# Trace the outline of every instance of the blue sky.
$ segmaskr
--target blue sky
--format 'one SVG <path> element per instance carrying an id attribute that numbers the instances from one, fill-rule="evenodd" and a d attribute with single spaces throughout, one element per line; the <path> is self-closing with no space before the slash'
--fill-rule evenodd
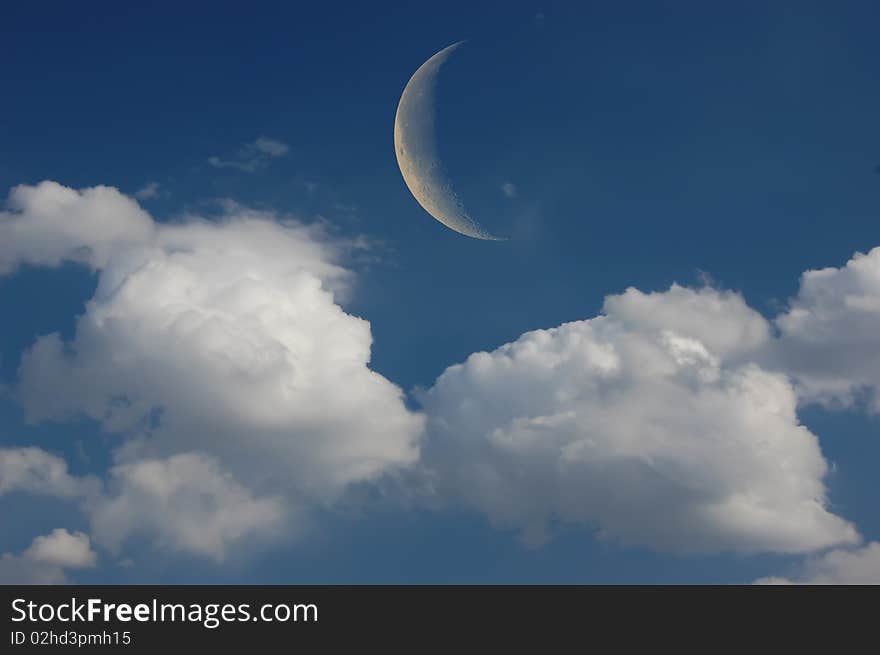
<path id="1" fill-rule="evenodd" d="M 736 292 L 770 323 L 793 307 L 805 270 L 846 267 L 852 255 L 877 247 L 880 155 L 877 10 L 873 3 L 744 3 L 724 8 L 704 3 L 467 3 L 428 8 L 418 4 L 200 3 L 133 8 L 109 3 L 8 8 L 0 32 L 6 100 L 0 109 L 0 189 L 52 180 L 73 190 L 108 185 L 131 197 L 156 184 L 137 200 L 159 226 L 202 217 L 221 222 L 236 214 L 221 198 L 277 218 L 323 223 L 330 242 L 361 238 L 369 247 L 345 251 L 339 263 L 352 273 L 349 290 L 337 299 L 347 313 L 368 320 L 372 333 L 369 367 L 405 393 L 405 412 L 428 415 L 428 436 L 413 437 L 418 443 L 443 443 L 434 422 L 450 423 L 457 391 L 432 402 L 420 399 L 446 368 L 479 351 L 491 351 L 529 332 L 598 316 L 607 296 L 635 289 L 665 293 L 671 284 Z M 20 489 L 0 496 L 0 552 L 21 558 L 35 538 L 60 528 L 90 536 L 95 563 L 68 567 L 65 578 L 80 582 L 439 583 L 739 583 L 767 576 L 794 576 L 833 545 L 730 548 L 721 543 L 698 555 L 657 547 L 647 536 L 634 545 L 595 536 L 613 523 L 603 506 L 582 521 L 563 509 L 546 544 L 524 546 L 517 521 L 498 527 L 500 509 L 481 496 L 416 500 L 421 463 L 392 483 L 379 475 L 344 486 L 332 501 L 309 499 L 307 527 L 296 538 L 240 539 L 217 559 L 186 551 L 168 531 L 113 538 L 96 526 L 93 511 Z M 39 336 L 58 332 L 69 345 L 107 264 L 43 266 L 19 252 L 20 265 L 0 279 L 0 381 L 0 446 L 34 446 L 63 457 L 72 475 L 108 479 L 133 428 L 117 431 L 81 406 L 60 417 L 25 420 L 39 400 L 22 400 L 23 358 Z M 829 324 L 841 339 L 803 365 L 786 354 L 717 354 L 730 372 L 746 358 L 787 378 L 798 395 L 797 419 L 817 437 L 830 472 L 822 476 L 829 512 L 856 526 L 864 545 L 880 540 L 876 505 L 877 418 L 870 401 L 877 375 L 870 331 L 880 320 L 840 316 Z M 470 39 L 443 70 L 437 108 L 440 152 L 465 205 L 485 224 L 514 235 L 510 241 L 490 243 L 465 238 L 430 218 L 406 189 L 393 154 L 392 126 L 399 93 L 416 68 L 436 51 L 462 38 Z M 834 369 L 835 379 L 851 379 L 856 401 L 829 388 L 821 362 L 848 346 L 867 348 L 859 374 Z M 265 486 L 228 462 L 206 433 L 184 448 L 218 457 L 239 483 L 268 498 L 289 493 Z M 272 154 L 252 145 L 261 137 L 288 148 Z M 432 469 L 432 447 L 424 445 L 417 460 Z M 530 401 L 510 394 L 510 406 L 525 408 Z M 164 410 L 158 402 L 150 419 L 161 425 Z M 211 165 L 212 156 L 244 167 Z M 170 457 L 165 444 L 150 456 Z"/>

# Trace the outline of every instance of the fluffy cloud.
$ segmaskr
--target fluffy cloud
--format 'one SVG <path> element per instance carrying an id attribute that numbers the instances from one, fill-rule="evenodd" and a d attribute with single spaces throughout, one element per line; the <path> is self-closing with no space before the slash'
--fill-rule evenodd
<path id="1" fill-rule="evenodd" d="M 770 332 L 768 323 L 759 313 L 749 307 L 740 295 L 732 292 L 705 288 L 700 290 L 690 289 L 674 284 L 666 292 L 644 293 L 634 288 L 627 289 L 624 293 L 607 297 L 602 311 L 635 331 L 667 331 L 696 339 L 715 355 L 723 357 L 728 362 L 741 360 L 749 357 L 768 342 Z"/>
<path id="2" fill-rule="evenodd" d="M 746 354 L 764 344 L 769 334 L 767 323 L 735 294 L 675 287 L 664 293 L 644 294 L 634 290 L 607 299 L 602 317 L 528 333 L 494 351 L 472 354 L 465 363 L 448 368 L 423 398 L 430 425 L 424 460 L 439 493 L 482 511 L 497 525 L 522 529 L 525 539 L 539 543 L 555 521 L 595 524 L 601 537 L 677 551 L 715 550 L 801 552 L 859 540 L 855 528 L 826 509 L 823 477 L 828 470 L 814 435 L 797 422 L 795 393 L 787 379 L 749 362 Z"/>
<path id="3" fill-rule="evenodd" d="M 118 466 L 112 471 L 111 494 L 100 499 L 91 510 L 93 532 L 97 541 L 116 552 L 128 537 L 140 535 L 153 536 L 160 547 L 205 556 L 219 561 L 243 539 L 277 533 L 286 517 L 282 500 L 277 497 L 256 498 L 227 472 L 223 470 L 215 459 L 202 454 L 188 453 L 173 456 L 165 460 L 149 459 Z"/>
<path id="4" fill-rule="evenodd" d="M 873 542 L 858 548 L 832 550 L 817 558 L 808 559 L 794 578 L 770 577 L 757 580 L 755 584 L 829 584 L 844 585 L 867 584 L 880 584 L 880 543 Z"/>
<path id="5" fill-rule="evenodd" d="M 843 268 L 826 268 L 803 273 L 799 292 L 787 311 L 775 320 L 781 334 L 772 356 L 774 363 L 796 377 L 800 394 L 808 401 L 849 406 L 863 394 L 874 412 L 880 412 L 880 248 L 875 248 L 867 254 L 856 254 Z"/>
<path id="6" fill-rule="evenodd" d="M 370 324 L 346 313 L 335 303 L 332 289 L 345 284 L 345 271 L 329 261 L 332 254 L 303 226 L 284 226 L 253 214 L 228 218 L 223 224 L 191 223 L 161 228 L 155 244 L 114 262 L 102 272 L 97 292 L 79 321 L 75 340 L 65 345 L 56 334 L 39 339 L 22 360 L 20 395 L 32 420 L 84 411 L 111 430 L 128 435 L 149 434 L 149 438 L 127 446 L 127 457 L 171 454 L 192 448 L 218 454 L 241 475 L 258 477 L 266 485 L 291 489 L 321 501 L 332 501 L 347 484 L 375 477 L 390 467 L 411 463 L 416 458 L 421 419 L 404 408 L 401 390 L 368 368 L 371 345 Z"/>
<path id="7" fill-rule="evenodd" d="M 28 549 L 18 555 L 7 553 L 0 556 L 0 584 L 61 584 L 67 582 L 66 570 L 94 567 L 98 558 L 91 547 L 89 536 L 81 532 L 71 533 L 64 529 L 56 529 L 47 535 L 37 537 Z"/>
<path id="8" fill-rule="evenodd" d="M 96 561 L 96 554 L 91 550 L 89 537 L 82 532 L 70 533 L 64 529 L 57 529 L 48 535 L 37 537 L 23 555 L 35 561 L 67 568 L 82 568 L 95 566 Z"/>
<path id="9" fill-rule="evenodd" d="M 93 495 L 99 490 L 100 484 L 96 479 L 90 477 L 80 478 L 72 476 L 68 473 L 67 464 L 63 459 L 38 448 L 28 447 L 26 448 L 0 448 L 0 496 L 13 492 L 23 492 L 31 494 L 57 497 L 67 499 L 76 499 L 87 498 Z"/>
<path id="10" fill-rule="evenodd" d="M 88 516 L 96 543 L 117 552 L 126 540 L 139 536 L 154 538 L 157 546 L 168 550 L 200 555 L 219 561 L 245 538 L 252 541 L 290 531 L 284 524 L 302 511 L 277 496 L 257 497 L 242 485 L 211 456 L 201 453 L 183 453 L 164 459 L 142 459 L 113 467 L 106 485 L 92 476 L 78 477 L 69 474 L 64 460 L 37 448 L 0 449 L 0 496 L 13 492 L 50 496 L 70 501 Z M 70 535 L 61 529 L 48 536 L 37 538 L 31 547 L 20 556 L 6 555 L 8 569 L 14 562 L 37 563 L 41 571 L 47 563 L 51 575 L 60 574 L 59 567 L 73 568 L 91 565 L 82 554 L 83 535 Z"/>
<path id="11" fill-rule="evenodd" d="M 351 289 L 351 275 L 339 263 L 341 246 L 310 226 L 233 206 L 216 222 L 189 216 L 175 224 L 156 224 L 134 201 L 105 186 L 77 191 L 49 182 L 12 190 L 9 213 L 0 214 L 0 273 L 24 264 L 82 263 L 99 272 L 98 287 L 68 342 L 56 334 L 40 337 L 23 357 L 17 394 L 33 422 L 85 414 L 122 437 L 106 486 L 70 476 L 61 460 L 36 449 L 0 450 L 0 493 L 17 490 L 77 499 L 90 518 L 95 542 L 114 551 L 136 536 L 154 539 L 159 546 L 219 560 L 253 539 L 298 531 L 312 508 L 334 504 L 350 487 L 417 464 L 438 498 L 477 508 L 499 526 L 520 529 L 527 540 L 538 544 L 559 521 L 594 526 L 603 538 L 675 551 L 806 552 L 859 541 L 855 528 L 827 509 L 823 480 L 828 468 L 815 438 L 796 418 L 798 397 L 849 402 L 862 389 L 877 387 L 877 251 L 857 257 L 844 268 L 809 272 L 789 311 L 777 319 L 779 338 L 771 336 L 771 325 L 734 293 L 674 286 L 663 293 L 626 292 L 608 298 L 600 317 L 530 332 L 492 352 L 477 353 L 445 371 L 422 398 L 429 425 L 424 443 L 425 417 L 406 408 L 401 390 L 368 367 L 372 342 L 369 323 L 344 311 L 338 300 Z M 31 563 L 46 546 L 3 559 Z M 284 153 L 266 142 L 252 147 L 266 158 Z"/>
<path id="12" fill-rule="evenodd" d="M 228 215 L 214 223 L 191 217 L 179 224 L 148 224 L 137 244 L 132 233 L 114 227 L 108 234 L 122 234 L 113 246 L 107 234 L 78 229 L 76 243 L 94 253 L 101 244 L 114 253 L 88 260 L 101 270 L 97 290 L 78 322 L 75 338 L 65 344 L 57 334 L 41 337 L 22 358 L 18 393 L 31 421 L 84 413 L 127 439 L 116 453 L 120 499 L 105 504 L 95 516 L 97 532 L 108 544 L 119 542 L 135 528 L 120 519 L 128 505 L 139 508 L 144 522 L 167 545 L 219 557 L 228 542 L 277 518 L 276 496 L 284 496 L 289 519 L 299 517 L 301 506 L 332 504 L 350 484 L 369 480 L 417 460 L 423 417 L 406 409 L 401 390 L 368 367 L 372 340 L 369 323 L 345 312 L 335 299 L 347 289 L 351 275 L 337 263 L 340 248 L 312 227 L 232 206 Z M 187 475 L 210 488 L 218 507 L 231 499 L 256 517 L 231 520 L 210 504 L 169 503 L 149 491 L 143 476 L 172 479 Z M 93 210 L 94 190 L 78 192 L 45 184 L 17 191 L 32 199 L 31 206 L 44 206 L 60 193 L 71 201 L 65 208 L 76 219 Z M 53 258 L 44 257 L 42 248 L 16 245 L 16 260 L 50 264 L 65 258 L 77 260 L 78 249 L 59 241 Z M 213 547 L 181 532 L 185 520 L 197 525 L 196 511 L 206 510 L 204 539 L 215 539 Z M 138 207 L 111 189 L 98 194 L 116 208 Z M 197 488 L 183 483 L 174 487 L 182 498 L 196 498 Z M 214 459 L 173 459 L 176 454 L 193 451 L 210 454 Z M 23 211 L 16 219 L 24 228 L 43 215 Z M 219 472 L 221 465 L 237 482 Z M 173 526 L 163 533 L 162 520 Z M 111 220 L 110 208 L 99 212 Z"/>
<path id="13" fill-rule="evenodd" d="M 154 236 L 154 222 L 135 202 L 111 187 L 100 186 L 78 191 L 50 181 L 45 181 L 35 186 L 17 186 L 12 189 L 7 203 L 11 211 L 0 213 L 0 274 L 9 273 L 22 263 L 55 267 L 64 261 L 74 261 L 96 269 L 105 267 L 113 255 L 121 255 L 130 247 L 147 242 Z"/>

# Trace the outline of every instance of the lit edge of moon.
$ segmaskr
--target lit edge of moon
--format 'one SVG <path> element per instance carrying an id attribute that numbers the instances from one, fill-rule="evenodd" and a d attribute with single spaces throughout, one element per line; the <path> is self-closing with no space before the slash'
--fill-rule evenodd
<path id="1" fill-rule="evenodd" d="M 420 205 L 434 218 L 452 230 L 469 237 L 484 240 L 506 240 L 491 234 L 469 215 L 456 193 L 438 154 L 435 125 L 436 112 L 435 103 L 438 73 L 452 54 L 465 41 L 459 41 L 436 53 L 418 68 L 406 85 L 399 101 L 394 124 L 394 142 L 398 165 L 408 188 Z"/>

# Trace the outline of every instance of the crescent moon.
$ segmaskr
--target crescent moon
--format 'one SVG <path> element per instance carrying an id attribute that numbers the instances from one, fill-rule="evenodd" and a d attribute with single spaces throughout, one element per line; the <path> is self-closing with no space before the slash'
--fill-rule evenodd
<path id="1" fill-rule="evenodd" d="M 399 101 L 394 124 L 394 139 L 397 161 L 406 185 L 419 204 L 434 218 L 451 229 L 469 237 L 486 240 L 502 240 L 491 234 L 469 215 L 456 193 L 438 154 L 436 142 L 435 119 L 435 101 L 438 73 L 452 54 L 465 41 L 459 41 L 438 52 L 419 67 L 408 82 Z"/>

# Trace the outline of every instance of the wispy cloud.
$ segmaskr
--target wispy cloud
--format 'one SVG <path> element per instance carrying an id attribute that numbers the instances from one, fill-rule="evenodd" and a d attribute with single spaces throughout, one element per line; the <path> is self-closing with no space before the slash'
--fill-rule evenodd
<path id="1" fill-rule="evenodd" d="M 140 200 L 147 200 L 152 199 L 158 196 L 160 191 L 160 184 L 156 182 L 149 182 L 140 189 L 133 193 L 134 197 Z"/>
<path id="2" fill-rule="evenodd" d="M 517 188 L 512 182 L 506 181 L 500 187 L 505 196 L 509 198 L 513 198 L 517 196 Z"/>
<path id="3" fill-rule="evenodd" d="M 222 158 L 218 156 L 212 156 L 208 158 L 208 163 L 217 168 L 235 168 L 244 172 L 252 173 L 266 166 L 272 159 L 284 156 L 289 152 L 289 146 L 281 141 L 261 136 L 254 141 L 239 148 L 231 158 Z"/>

